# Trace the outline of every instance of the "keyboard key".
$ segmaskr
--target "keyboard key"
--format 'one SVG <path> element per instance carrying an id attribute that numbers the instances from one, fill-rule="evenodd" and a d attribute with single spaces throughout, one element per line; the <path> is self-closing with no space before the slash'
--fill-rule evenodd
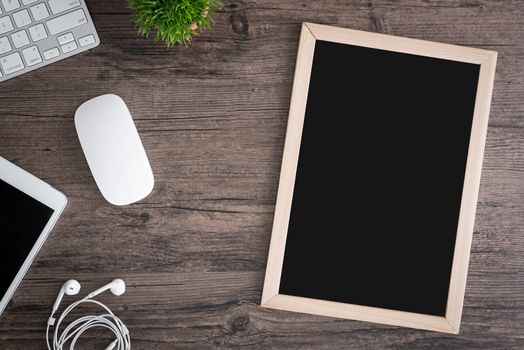
<path id="1" fill-rule="evenodd" d="M 79 0 L 49 0 L 49 5 L 53 14 L 57 14 L 76 7 L 81 5 Z"/>
<path id="2" fill-rule="evenodd" d="M 39 21 L 48 17 L 49 17 L 49 13 L 45 3 L 40 3 L 30 8 L 32 14 L 35 21 Z"/>
<path id="3" fill-rule="evenodd" d="M 33 42 L 37 42 L 44 39 L 48 37 L 43 24 L 42 25 L 41 23 L 36 25 L 29 28 L 29 31 L 31 38 Z"/>
<path id="4" fill-rule="evenodd" d="M 80 45 L 81 46 L 83 47 L 95 43 L 95 39 L 93 35 L 89 35 L 84 37 L 83 37 L 78 40 Z"/>
<path id="5" fill-rule="evenodd" d="M 22 0 L 23 5 L 28 5 L 32 3 L 39 1 L 37 0 Z"/>
<path id="6" fill-rule="evenodd" d="M 7 37 L 4 37 L 0 38 L 0 54 L 3 54 L 12 50 L 11 44 L 10 43 Z"/>
<path id="7" fill-rule="evenodd" d="M 13 25 L 9 16 L 5 16 L 5 17 L 0 18 L 0 34 L 4 34 L 5 33 L 13 30 L 14 29 Z"/>
<path id="8" fill-rule="evenodd" d="M 4 9 L 8 12 L 18 8 L 20 7 L 20 4 L 18 0 L 2 0 L 2 4 L 4 5 Z"/>
<path id="9" fill-rule="evenodd" d="M 77 45 L 75 41 L 71 42 L 61 46 L 62 51 L 64 54 L 72 51 L 77 49 Z"/>
<path id="10" fill-rule="evenodd" d="M 74 40 L 73 34 L 70 32 L 68 33 L 67 33 L 58 37 L 57 38 L 59 44 L 62 45 L 63 45 Z"/>
<path id="11" fill-rule="evenodd" d="M 47 26 L 51 35 L 54 35 L 87 23 L 87 19 L 83 10 L 81 9 L 69 13 L 52 19 L 47 22 Z"/>
<path id="12" fill-rule="evenodd" d="M 17 27 L 23 27 L 31 23 L 32 22 L 29 15 L 28 11 L 25 9 L 22 10 L 14 13 L 12 16 L 14 20 Z"/>
<path id="13" fill-rule="evenodd" d="M 54 47 L 56 48 L 53 48 L 43 52 L 44 58 L 47 60 L 54 58 L 60 55 L 58 48 Z"/>
<path id="14" fill-rule="evenodd" d="M 21 51 L 23 55 L 27 65 L 29 66 L 33 66 L 34 65 L 42 62 L 42 59 L 39 53 L 37 46 L 36 45 L 25 49 Z"/>
<path id="15" fill-rule="evenodd" d="M 19 48 L 29 44 L 30 43 L 29 39 L 25 30 L 22 30 L 11 34 L 11 40 L 12 40 L 15 47 L 15 48 Z"/>
<path id="16" fill-rule="evenodd" d="M 21 58 L 19 53 L 17 52 L 16 52 L 11 54 L 4 57 L 0 58 L 0 64 L 6 74 L 10 74 L 20 70 L 24 68 L 24 66 Z"/>

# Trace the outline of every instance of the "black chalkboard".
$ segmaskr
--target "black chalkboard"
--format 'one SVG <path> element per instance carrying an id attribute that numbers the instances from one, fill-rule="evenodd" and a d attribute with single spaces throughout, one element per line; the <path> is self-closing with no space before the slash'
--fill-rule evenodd
<path id="1" fill-rule="evenodd" d="M 281 294 L 441 316 L 445 313 L 470 137 L 480 65 L 449 60 L 317 40 L 315 46 L 304 124 L 279 290 Z"/>

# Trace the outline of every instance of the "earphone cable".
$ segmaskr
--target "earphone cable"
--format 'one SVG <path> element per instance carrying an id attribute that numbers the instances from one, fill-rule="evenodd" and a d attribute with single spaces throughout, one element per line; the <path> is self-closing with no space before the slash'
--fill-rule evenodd
<path id="1" fill-rule="evenodd" d="M 129 332 L 124 324 L 109 308 L 99 301 L 86 297 L 74 303 L 73 303 L 65 309 L 56 323 L 52 313 L 48 323 L 46 333 L 46 338 L 48 350 L 63 350 L 66 343 L 71 339 L 70 350 L 74 350 L 75 345 L 80 336 L 86 331 L 91 328 L 100 327 L 108 329 L 114 333 L 116 338 L 113 342 L 109 344 L 106 350 L 116 349 L 117 350 L 131 350 L 131 345 Z M 70 312 L 83 303 L 93 303 L 103 308 L 108 313 L 99 315 L 90 315 L 81 317 L 73 321 L 60 333 L 60 325 Z M 53 337 L 53 347 L 50 346 L 49 337 L 50 326 L 55 326 Z"/>

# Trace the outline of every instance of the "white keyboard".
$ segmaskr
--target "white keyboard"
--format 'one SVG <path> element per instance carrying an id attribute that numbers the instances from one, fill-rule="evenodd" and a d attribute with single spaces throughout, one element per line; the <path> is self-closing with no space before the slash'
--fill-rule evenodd
<path id="1" fill-rule="evenodd" d="M 0 0 L 0 82 L 7 80 L 14 77 L 95 47 L 99 45 L 99 39 L 84 0 Z"/>

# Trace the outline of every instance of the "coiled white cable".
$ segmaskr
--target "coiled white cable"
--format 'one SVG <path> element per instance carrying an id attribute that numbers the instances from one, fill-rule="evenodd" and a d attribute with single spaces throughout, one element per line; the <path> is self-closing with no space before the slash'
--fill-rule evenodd
<path id="1" fill-rule="evenodd" d="M 61 315 L 56 324 L 53 337 L 52 348 L 50 343 L 49 336 L 50 327 L 55 325 L 55 319 L 52 314 L 49 318 L 46 333 L 46 338 L 48 350 L 63 350 L 67 342 L 72 341 L 68 349 L 73 350 L 77 341 L 83 333 L 89 329 L 97 327 L 107 328 L 115 334 L 116 339 L 107 346 L 106 350 L 131 350 L 131 342 L 128 330 L 125 325 L 109 308 L 99 301 L 92 299 L 88 296 L 68 306 Z M 78 318 L 72 322 L 60 333 L 60 326 L 62 322 L 69 313 L 82 303 L 93 303 L 103 308 L 107 313 L 96 315 L 90 315 Z"/>

